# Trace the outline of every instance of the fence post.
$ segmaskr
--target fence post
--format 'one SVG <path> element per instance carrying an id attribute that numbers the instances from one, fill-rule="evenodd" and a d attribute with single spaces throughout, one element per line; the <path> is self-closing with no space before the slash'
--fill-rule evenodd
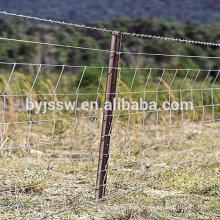
<path id="1" fill-rule="evenodd" d="M 111 44 L 109 62 L 109 67 L 107 77 L 105 97 L 105 102 L 111 102 L 112 106 L 112 110 L 105 110 L 104 108 L 103 114 L 103 118 L 101 136 L 99 155 L 98 168 L 97 174 L 96 189 L 96 200 L 103 199 L 105 195 L 107 178 L 107 174 L 109 155 L 109 151 L 111 135 L 112 126 L 113 118 L 113 104 L 115 96 L 118 72 L 118 65 L 120 57 L 121 44 L 122 38 L 122 33 L 114 32 L 112 33 Z"/>

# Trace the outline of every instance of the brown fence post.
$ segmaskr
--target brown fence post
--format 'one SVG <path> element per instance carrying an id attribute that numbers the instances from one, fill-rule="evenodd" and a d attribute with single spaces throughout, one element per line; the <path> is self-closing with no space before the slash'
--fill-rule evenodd
<path id="1" fill-rule="evenodd" d="M 101 138 L 99 154 L 98 169 L 97 173 L 96 192 L 96 199 L 103 199 L 105 195 L 107 178 L 107 172 L 109 155 L 109 151 L 111 135 L 112 126 L 113 118 L 113 104 L 115 96 L 118 72 L 118 65 L 120 57 L 121 44 L 122 38 L 122 33 L 114 32 L 112 34 L 111 43 L 108 74 L 107 75 L 106 91 L 105 98 L 105 102 L 111 102 L 112 106 L 112 110 L 105 110 L 104 108 L 103 115 L 103 120 L 102 125 Z"/>

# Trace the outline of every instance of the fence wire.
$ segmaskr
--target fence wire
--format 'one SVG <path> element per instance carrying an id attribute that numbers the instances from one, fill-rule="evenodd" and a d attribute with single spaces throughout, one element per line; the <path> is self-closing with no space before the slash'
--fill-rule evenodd
<path id="1" fill-rule="evenodd" d="M 91 208 L 100 204 L 94 201 L 97 173 L 97 163 L 100 156 L 99 152 L 103 111 L 83 110 L 81 104 L 85 101 L 96 102 L 103 109 L 106 92 L 106 80 L 108 73 L 108 66 L 83 66 L 35 63 L 15 63 L 0 62 L 0 146 L 1 155 L 0 176 L 1 218 L 31 219 L 62 218 L 71 219 L 84 209 Z M 116 109 L 113 113 L 112 133 L 107 134 L 111 137 L 110 158 L 106 170 L 108 174 L 106 195 L 103 199 L 107 201 L 112 200 L 118 200 L 139 190 L 147 190 L 160 188 L 160 182 L 167 176 L 170 181 L 174 181 L 175 172 L 196 172 L 207 166 L 214 166 L 220 162 L 219 134 L 220 124 L 220 70 L 207 68 L 200 69 L 174 68 L 147 66 L 122 66 L 117 67 L 119 75 L 117 81 L 116 100 L 123 101 L 130 103 L 144 101 L 148 103 L 155 102 L 158 108 L 145 110 L 137 109 Z M 172 103 L 190 102 L 194 105 L 192 109 L 186 109 L 179 106 L 176 110 L 163 109 L 163 102 Z M 48 110 L 49 103 L 65 102 L 70 103 L 76 103 L 74 109 Z M 121 52 L 125 56 L 149 56 L 171 56 L 164 54 L 149 54 Z M 108 58 L 110 51 L 90 48 L 73 47 L 72 49 L 96 50 Z M 35 103 L 40 109 L 27 109 L 29 102 Z M 197 56 L 196 58 L 211 59 L 216 57 Z M 218 183 L 214 177 L 212 184 L 218 187 Z M 50 44 L 46 46 L 70 46 Z M 187 58 L 192 56 L 178 55 Z M 100 219 L 104 218 L 100 213 Z"/>
<path id="2" fill-rule="evenodd" d="M 4 70 L 1 74 L 1 158 L 2 164 L 0 173 L 1 177 L 1 196 L 5 213 L 11 212 L 11 216 L 22 217 L 31 217 L 39 212 L 46 215 L 56 212 L 60 204 L 65 210 L 73 200 L 80 197 L 92 201 L 94 197 L 95 184 L 102 116 L 102 111 L 84 111 L 80 109 L 61 112 L 56 110 L 38 114 L 34 111 L 25 111 L 26 100 L 35 102 L 46 101 L 75 101 L 78 107 L 85 100 L 98 101 L 102 107 L 104 101 L 107 67 L 72 67 L 60 66 L 49 70 L 42 65 L 37 66 L 36 71 L 30 72 L 26 65 L 11 64 L 0 64 Z M 114 110 L 114 122 L 112 127 L 110 157 L 108 170 L 107 192 L 106 199 L 125 194 L 141 188 L 154 182 L 164 172 L 186 166 L 190 169 L 197 169 L 200 164 L 209 164 L 219 161 L 219 95 L 219 70 L 201 70 L 146 68 L 120 68 L 116 97 L 119 101 L 123 99 L 130 103 L 141 98 L 145 101 L 156 101 L 159 110 Z M 180 109 L 173 111 L 160 108 L 164 101 L 173 102 L 191 101 L 194 108 L 189 110 Z M 87 77 L 94 71 L 97 78 L 91 88 L 84 87 L 88 81 Z M 215 73 L 215 78 L 211 81 L 209 77 L 210 73 Z M 31 209 L 23 204 L 27 202 Z"/>
<path id="3" fill-rule="evenodd" d="M 24 15 L 13 13 L 8 12 L 4 11 L 0 11 L 0 15 L 1 14 L 8 16 L 11 16 L 23 18 L 40 21 L 42 22 L 46 22 L 54 24 L 64 25 L 91 30 L 95 31 L 111 33 L 114 32 L 120 32 L 116 30 L 107 29 L 107 28 L 94 27 L 83 25 L 65 22 L 63 21 L 54 21 L 56 20 L 42 18 Z M 170 41 L 184 43 L 194 44 L 206 46 L 212 46 L 219 47 L 220 45 L 220 44 L 212 42 L 206 42 L 195 40 L 183 39 L 171 37 L 158 36 L 154 35 L 146 34 L 133 33 L 127 32 L 121 32 L 124 36 L 125 35 L 129 36 L 145 38 L 149 39 L 153 39 Z"/>

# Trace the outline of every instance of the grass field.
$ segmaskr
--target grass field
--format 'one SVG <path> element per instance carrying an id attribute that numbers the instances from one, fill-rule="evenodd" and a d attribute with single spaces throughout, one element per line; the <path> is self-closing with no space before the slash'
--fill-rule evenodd
<path id="1" fill-rule="evenodd" d="M 98 202 L 94 200 L 97 165 L 101 130 L 102 112 L 68 112 L 31 115 L 31 124 L 28 112 L 23 112 L 21 108 L 25 95 L 29 93 L 34 79 L 16 71 L 7 90 L 7 100 L 8 108 L 3 109 L 3 95 L 0 99 L 0 118 L 4 117 L 5 123 L 0 123 L 1 145 L 0 186 L 0 219 L 118 219 L 122 220 L 131 219 L 202 219 L 220 219 L 220 142 L 219 131 L 220 127 L 218 105 L 220 97 L 218 93 L 219 82 L 216 86 L 216 90 L 203 90 L 201 96 L 201 91 L 193 90 L 194 105 L 198 106 L 195 111 L 159 112 L 125 112 L 115 111 L 114 123 L 111 140 L 110 158 L 109 162 L 106 200 Z M 48 99 L 53 99 L 53 93 L 58 75 L 54 74 L 47 79 L 43 77 L 37 82 L 32 95 L 37 100 L 42 100 L 45 94 Z M 68 92 L 75 91 L 79 77 L 66 75 L 61 80 L 57 93 L 65 93 L 55 98 L 70 100 L 75 99 L 76 95 L 68 96 Z M 121 72 L 118 91 L 126 93 L 125 98 L 130 99 L 132 77 L 123 77 L 123 72 Z M 169 84 L 172 80 L 169 73 L 159 88 L 161 94 L 157 97 L 159 102 L 166 100 L 170 92 Z M 81 97 L 86 101 L 97 97 L 89 93 L 97 90 L 98 76 L 95 86 L 86 87 L 91 78 L 85 78 L 84 85 L 79 93 L 87 91 L 88 95 Z M 181 91 L 183 96 L 186 100 L 192 98 L 191 86 L 197 72 L 194 72 L 194 78 L 187 79 L 184 88 L 190 90 Z M 149 100 L 155 99 L 156 78 L 152 76 L 146 95 Z M 134 81 L 134 91 L 139 91 L 143 86 L 143 76 L 138 76 L 139 81 Z M 3 92 L 8 80 L 6 76 L 1 75 L 0 91 Z M 176 78 L 175 89 L 180 87 L 184 78 Z M 170 98 L 179 100 L 179 91 L 173 91 Z M 195 83 L 195 88 L 199 88 L 203 85 L 204 79 Z M 139 98 L 141 94 L 133 94 L 131 98 L 135 100 Z M 209 89 L 213 83 L 207 82 L 204 87 Z M 100 103 L 104 102 L 102 93 L 98 98 Z M 103 82 L 100 86 L 100 90 L 104 89 Z M 212 113 L 214 107 L 214 116 Z"/>
<path id="2" fill-rule="evenodd" d="M 100 124 L 98 120 L 94 123 L 82 121 L 77 124 L 76 138 L 78 134 L 80 139 L 73 143 L 68 137 L 72 134 L 67 129 L 62 135 L 62 139 L 54 139 L 53 149 L 51 149 L 50 134 L 42 131 L 49 128 L 44 125 L 33 128 L 30 137 L 30 143 L 34 143 L 30 149 L 10 149 L 10 145 L 4 144 L 4 158 L 1 164 L 1 219 L 26 219 L 38 216 L 46 216 L 52 213 L 54 218 L 61 219 L 219 219 L 220 213 L 220 192 L 219 177 L 220 173 L 219 166 L 220 153 L 218 131 L 220 123 L 200 125 L 187 122 L 181 127 L 176 126 L 174 130 L 167 134 L 162 129 L 155 131 L 152 124 L 146 125 L 147 130 L 142 131 L 138 125 L 132 125 L 133 129 L 128 130 L 134 135 L 126 135 L 126 124 L 116 123 L 113 131 L 108 176 L 107 197 L 105 201 L 99 202 L 94 202 L 94 187 L 96 176 Z M 13 142 L 13 136 L 20 136 L 21 126 L 8 133 L 8 142 Z M 82 139 L 85 135 L 89 136 L 89 131 L 94 133 L 93 139 Z M 20 140 L 24 142 L 25 133 Z M 87 135 L 82 131 L 88 130 Z M 41 142 L 37 144 L 40 136 Z"/>

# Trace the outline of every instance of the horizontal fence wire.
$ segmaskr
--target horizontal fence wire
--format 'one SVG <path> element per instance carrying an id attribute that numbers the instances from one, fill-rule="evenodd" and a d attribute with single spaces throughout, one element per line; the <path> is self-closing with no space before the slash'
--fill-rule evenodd
<path id="1" fill-rule="evenodd" d="M 84 25 L 69 23 L 62 21 L 56 21 L 49 19 L 40 18 L 31 16 L 21 15 L 4 11 L 0 11 L 0 14 L 4 14 L 5 15 L 19 17 L 29 19 L 46 22 L 63 25 L 72 26 L 79 28 L 87 29 L 90 30 L 106 32 L 110 33 L 115 32 L 119 32 L 121 31 L 113 30 L 105 28 L 92 27 Z M 126 35 L 136 37 L 146 38 L 151 39 L 164 40 L 176 42 L 185 43 L 195 44 L 207 46 L 212 46 L 219 47 L 220 45 L 220 44 L 211 42 L 206 42 L 194 40 L 182 39 L 170 37 L 165 37 L 153 35 L 146 34 L 142 34 L 125 32 L 120 32 L 124 35 Z"/>
<path id="2" fill-rule="evenodd" d="M 5 41 L 9 41 L 18 42 L 35 44 L 51 46 L 68 48 L 72 49 L 76 49 L 92 51 L 102 52 L 111 53 L 109 52 L 114 52 L 116 51 L 105 50 L 96 48 L 92 48 L 80 47 L 69 45 L 56 44 L 52 43 L 42 42 L 37 41 L 23 40 L 18 39 L 6 38 L 0 37 L 0 40 Z M 118 53 L 120 54 L 131 55 L 151 56 L 156 56 L 173 57 L 192 58 L 211 59 L 220 59 L 220 57 L 210 56 L 187 55 L 177 54 L 158 54 L 150 53 L 136 52 L 122 51 Z"/>
<path id="3" fill-rule="evenodd" d="M 189 93 L 189 100 L 193 101 L 194 106 L 194 110 L 188 112 L 189 116 L 184 121 L 184 110 L 179 108 L 180 123 L 173 119 L 175 123 L 172 125 L 172 112 L 163 109 L 142 111 L 115 111 L 113 114 L 115 126 L 119 123 L 118 125 L 124 127 L 120 132 L 114 131 L 115 127 L 110 135 L 114 146 L 119 137 L 124 137 L 123 149 L 115 147 L 111 153 L 113 159 L 120 149 L 123 153 L 122 158 L 116 162 L 112 159 L 107 170 L 109 172 L 118 173 L 119 177 L 116 176 L 108 182 L 110 190 L 112 186 L 121 183 L 120 173 L 124 173 L 137 172 L 135 168 L 129 169 L 141 164 L 146 164 L 154 166 L 157 162 L 153 160 L 153 154 L 150 162 L 144 161 L 145 148 L 147 153 L 154 151 L 161 146 L 166 146 L 166 150 L 163 154 L 166 161 L 166 153 L 169 157 L 171 154 L 168 149 L 173 145 L 177 144 L 179 149 L 171 153 L 176 155 L 185 155 L 180 164 L 185 164 L 192 163 L 192 159 L 184 157 L 193 152 L 199 152 L 204 146 L 192 146 L 185 149 L 180 145 L 185 141 L 190 139 L 187 134 L 183 136 L 185 128 L 190 126 L 193 132 L 195 126 L 199 128 L 218 122 L 217 110 L 207 110 L 213 112 L 211 118 L 205 120 L 205 108 L 219 108 L 220 103 L 213 101 L 204 103 L 206 97 L 205 93 L 217 91 L 220 89 L 218 81 L 219 70 L 187 69 L 143 68 L 118 68 L 120 72 L 120 78 L 116 95 L 125 98 L 129 101 L 132 99 L 138 100 L 138 96 L 145 97 L 154 95 L 158 103 L 161 101 L 160 94 L 168 97 L 164 99 L 171 101 L 171 93 L 177 93 L 173 99 L 184 99 L 184 93 Z M 94 95 L 93 100 L 100 96 L 104 97 L 106 93 L 101 90 L 101 81 L 104 80 L 103 74 L 107 72 L 107 67 L 92 67 L 91 70 L 97 70 L 98 78 L 96 92 L 86 92 L 80 90 L 86 76 L 90 70 L 90 66 L 70 66 L 79 70 L 77 83 L 74 85 L 75 93 L 62 93 L 59 87 L 66 75 L 69 79 L 69 73 L 65 71 L 65 66 L 60 66 L 60 71 L 56 76 L 55 81 L 50 81 L 54 85 L 51 93 L 39 93 L 34 89 L 41 75 L 46 76 L 42 68 L 43 64 L 29 80 L 29 85 L 24 94 L 19 94 L 13 85 L 19 75 L 16 75 L 16 63 L 6 63 L 2 62 L 1 65 L 10 65 L 11 70 L 3 74 L 8 80 L 5 85 L 0 96 L 3 102 L 2 122 L 0 124 L 2 127 L 2 144 L 1 151 L 5 159 L 16 152 L 22 151 L 26 151 L 26 161 L 23 169 L 30 172 L 34 170 L 33 166 L 28 159 L 35 160 L 36 163 L 42 163 L 42 156 L 47 152 L 59 152 L 63 147 L 57 145 L 65 146 L 62 151 L 63 155 L 60 152 L 54 159 L 51 153 L 49 153 L 49 159 L 45 165 L 48 172 L 44 178 L 49 181 L 50 168 L 55 170 L 52 172 L 63 172 L 59 165 L 66 162 L 66 164 L 83 163 L 95 160 L 100 156 L 98 153 L 98 144 L 94 145 L 94 141 L 98 142 L 101 134 L 91 130 L 86 135 L 81 134 L 77 137 L 77 128 L 82 129 L 88 121 L 91 126 L 94 126 L 96 122 L 101 120 L 102 114 L 88 116 L 79 110 L 79 116 L 76 110 L 73 116 L 63 115 L 55 116 L 54 112 L 48 115 L 48 119 L 38 118 L 34 119 L 36 113 L 32 112 L 27 113 L 27 118 L 25 121 L 23 112 L 20 109 L 21 117 L 15 108 L 14 110 L 13 117 L 9 114 L 13 105 L 18 106 L 26 104 L 24 100 L 27 97 L 34 99 L 34 97 L 47 97 L 51 100 L 66 97 L 77 99 L 79 104 L 79 97 L 85 98 L 88 95 Z M 56 131 L 56 127 L 55 122 L 64 122 L 73 124 L 72 138 L 60 137 L 55 141 Z M 32 185 L 22 185 L 3 190 L 0 192 L 7 195 L 16 192 L 25 193 L 41 186 L 39 184 Z M 112 199 L 143 188 L 149 185 L 150 177 L 147 183 L 142 186 L 132 186 L 122 192 L 113 191 L 106 196 L 106 199 Z M 41 128 L 41 132 L 52 129 L 48 137 L 38 138 L 36 143 L 30 141 L 34 132 L 34 125 L 36 128 L 44 124 Z M 141 148 L 137 158 L 135 158 L 129 146 L 137 145 L 131 143 L 130 137 L 134 136 L 134 133 L 141 136 L 136 140 L 141 140 L 142 144 L 136 144 Z M 6 134 L 6 130 L 11 131 L 10 126 L 18 126 L 18 133 L 21 128 L 27 131 L 26 136 L 22 135 L 20 140 L 26 139 L 26 144 L 21 145 L 18 141 L 19 137 L 14 127 L 12 131 L 17 138 L 12 138 L 10 134 Z M 7 168 L 6 170 L 1 170 L 0 174 L 4 176 L 4 173 L 21 173 L 22 169 Z M 139 91 L 134 91 L 136 86 L 135 81 L 139 76 L 137 74 L 143 74 L 142 81 L 143 86 L 138 88 Z M 156 135 L 154 140 L 150 140 L 143 150 L 141 146 L 145 145 L 145 136 L 150 133 Z M 167 123 L 163 124 L 158 114 L 168 113 Z M 172 138 L 172 129 L 183 131 L 180 137 Z M 206 148 L 212 148 L 217 149 L 220 145 L 217 143 L 204 144 Z M 87 142 L 91 143 L 90 147 L 80 154 L 81 149 L 76 146 L 85 146 Z M 216 73 L 215 79 L 211 82 L 207 79 L 212 71 Z M 126 88 L 122 80 L 129 74 L 130 80 Z M 193 99 L 193 93 L 202 93 L 199 100 Z M 6 107 L 6 100 L 12 98 L 19 101 L 9 101 L 12 106 Z M 194 121 L 198 110 L 202 116 L 201 120 Z M 71 143 L 75 146 L 72 150 L 72 153 L 65 149 Z M 87 168 L 88 176 L 96 171 L 88 168 Z M 186 74 L 178 79 L 179 70 Z M 212 136 L 218 135 L 218 130 L 212 130 Z M 192 125 L 190 121 L 190 117 L 194 117 Z M 136 118 L 137 122 L 133 122 L 132 118 Z M 91 194 L 95 186 L 91 186 Z M 155 113 L 157 118 L 151 118 Z M 31 154 L 35 157 L 38 155 L 38 158 L 32 158 Z M 150 122 L 146 124 L 147 117 Z M 81 119 L 83 124 L 78 124 Z M 193 163 L 197 160 L 193 157 Z M 30 64 L 20 64 L 25 66 Z M 31 75 L 28 73 L 23 73 L 26 75 Z M 47 129 L 50 122 L 52 124 Z M 78 167 L 84 166 L 79 164 Z M 65 133 L 69 131 L 61 131 Z"/>

